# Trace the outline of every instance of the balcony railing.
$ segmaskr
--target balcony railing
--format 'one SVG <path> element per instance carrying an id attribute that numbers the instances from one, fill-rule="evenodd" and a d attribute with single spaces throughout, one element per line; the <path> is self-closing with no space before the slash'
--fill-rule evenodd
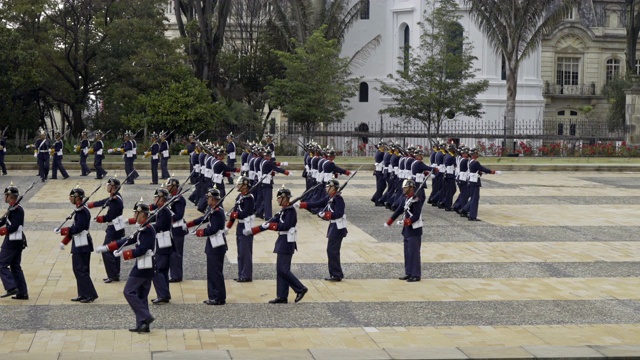
<path id="1" fill-rule="evenodd" d="M 562 85 L 552 84 L 548 82 L 545 82 L 544 91 L 544 95 L 584 96 L 593 96 L 597 95 L 596 90 L 596 86 L 593 82 L 589 84 L 567 85 Z"/>

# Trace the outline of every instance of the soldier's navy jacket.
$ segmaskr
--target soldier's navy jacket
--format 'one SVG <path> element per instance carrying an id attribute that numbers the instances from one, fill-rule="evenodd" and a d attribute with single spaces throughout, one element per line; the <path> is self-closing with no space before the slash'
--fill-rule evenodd
<path id="1" fill-rule="evenodd" d="M 430 164 L 436 164 L 436 156 L 439 151 L 432 150 L 429 158 Z"/>
<path id="2" fill-rule="evenodd" d="M 178 199 L 172 202 L 170 206 L 172 214 L 171 218 L 172 222 L 172 235 L 177 236 L 182 236 L 186 235 L 187 231 L 181 226 L 173 226 L 175 225 L 183 220 L 186 206 L 186 201 L 182 195 L 179 195 Z"/>
<path id="3" fill-rule="evenodd" d="M 444 154 L 440 151 L 438 151 L 435 155 L 435 163 L 438 165 L 443 165 L 444 163 Z"/>
<path id="4" fill-rule="evenodd" d="M 49 143 L 48 139 L 44 138 L 46 139 L 38 139 L 35 143 L 35 148 L 38 152 L 37 156 L 40 158 L 48 157 L 49 155 Z"/>
<path id="5" fill-rule="evenodd" d="M 289 206 L 284 208 L 279 212 L 275 214 L 273 218 L 269 220 L 269 223 L 276 223 L 277 227 L 276 231 L 278 231 L 279 235 L 276 241 L 273 253 L 284 254 L 294 254 L 295 250 L 297 249 L 296 242 L 288 242 L 287 233 L 289 230 L 297 225 L 297 212 L 293 206 Z"/>
<path id="6" fill-rule="evenodd" d="M 221 174 L 224 178 L 225 176 L 230 174 L 225 174 L 228 172 L 235 172 L 235 168 L 231 167 L 226 164 L 221 160 L 216 159 L 214 160 L 213 161 L 213 165 L 212 169 L 214 174 Z"/>
<path id="7" fill-rule="evenodd" d="M 0 136 L 0 146 L 4 147 L 3 148 L 0 152 L 5 153 L 6 153 L 6 140 L 5 138 Z"/>
<path id="8" fill-rule="evenodd" d="M 408 175 L 404 177 L 407 178 L 411 178 L 412 173 L 411 172 L 412 166 L 415 161 L 415 158 L 411 157 L 407 157 L 404 164 L 405 173 Z"/>
<path id="9" fill-rule="evenodd" d="M 93 147 L 94 153 L 95 158 L 100 159 L 104 159 L 104 154 L 102 150 L 104 149 L 103 141 L 102 140 L 98 140 L 94 143 Z"/>
<path id="10" fill-rule="evenodd" d="M 63 157 L 62 153 L 63 147 L 63 142 L 60 138 L 60 140 L 57 140 L 54 144 L 54 157 L 57 158 L 61 158 Z"/>
<path id="11" fill-rule="evenodd" d="M 311 166 L 310 164 L 311 169 L 318 171 L 319 171 L 319 167 L 318 165 L 321 158 L 318 156 L 316 156 L 311 159 Z"/>
<path id="12" fill-rule="evenodd" d="M 108 208 L 107 212 L 104 216 L 104 223 L 111 222 L 118 217 L 123 215 L 124 206 L 122 197 L 118 192 L 112 196 L 104 199 L 93 202 L 92 207 L 101 207 L 108 202 Z M 107 228 L 107 233 L 111 229 L 115 230 L 111 224 Z"/>
<path id="13" fill-rule="evenodd" d="M 236 198 L 236 204 L 234 212 L 237 212 L 237 220 L 243 220 L 252 216 L 255 212 L 255 203 L 254 196 L 250 193 L 246 195 L 239 194 Z M 239 221 L 236 229 L 237 234 L 242 234 L 242 231 L 248 226 L 241 221 Z"/>
<path id="14" fill-rule="evenodd" d="M 3 217 L 0 221 L 0 227 L 6 225 L 7 233 L 1 247 L 2 249 L 21 250 L 24 248 L 24 242 L 25 236 L 23 232 L 22 239 L 24 241 L 9 240 L 10 234 L 14 233 L 23 227 L 24 223 L 24 211 L 22 207 L 18 203 L 18 205 L 10 209 L 6 218 Z"/>
<path id="15" fill-rule="evenodd" d="M 152 144 L 150 150 L 152 160 L 158 160 L 158 155 L 160 147 L 160 145 L 156 142 Z"/>
<path id="16" fill-rule="evenodd" d="M 236 146 L 234 142 L 232 141 L 233 142 L 229 142 L 226 147 L 226 151 L 228 155 L 230 160 L 235 160 L 235 157 L 232 158 L 234 159 L 231 159 L 231 155 L 232 153 L 235 154 L 236 152 Z"/>
<path id="17" fill-rule="evenodd" d="M 169 206 L 157 211 L 155 221 L 153 224 L 156 234 L 167 231 L 171 231 L 172 219 L 172 215 Z M 171 255 L 173 247 L 173 242 L 171 247 L 161 248 L 158 245 L 156 248 L 155 254 L 164 255 Z"/>
<path id="18" fill-rule="evenodd" d="M 208 226 L 204 229 L 204 233 L 206 237 L 217 234 L 220 231 L 224 229 L 225 225 L 225 214 L 223 208 L 217 205 L 210 213 L 206 218 L 203 216 L 198 218 L 193 221 L 196 225 L 198 225 L 203 222 L 208 222 Z M 222 251 L 226 252 L 227 248 L 226 240 L 226 236 L 223 235 L 225 241 L 225 245 L 214 248 L 212 247 L 211 242 L 207 239 L 205 247 L 205 253 L 210 255 Z"/>
<path id="19" fill-rule="evenodd" d="M 275 161 L 276 156 L 275 151 L 275 144 L 272 142 L 271 142 L 266 145 L 268 148 L 272 153 L 272 157 L 271 161 Z"/>
<path id="20" fill-rule="evenodd" d="M 492 170 L 481 165 L 480 163 L 477 159 L 475 160 L 471 159 L 468 163 L 469 172 L 470 174 L 474 173 L 478 173 L 478 178 L 477 182 L 468 181 L 468 185 L 472 187 L 481 187 L 481 177 L 482 173 L 490 173 L 494 172 Z"/>
<path id="21" fill-rule="evenodd" d="M 460 160 L 460 164 L 459 167 L 460 173 L 467 172 L 468 168 L 468 164 L 469 160 L 468 158 L 463 158 Z M 466 179 L 465 182 L 466 184 Z"/>
<path id="22" fill-rule="evenodd" d="M 401 213 L 405 213 L 404 214 L 403 220 L 410 219 L 412 224 L 420 221 L 421 213 L 423 204 L 422 200 L 415 196 L 412 197 L 405 200 L 405 205 L 402 207 L 398 207 L 391 217 L 394 221 Z M 402 235 L 406 238 L 413 237 L 422 236 L 423 232 L 421 226 L 414 228 L 413 225 L 403 225 Z"/>
<path id="23" fill-rule="evenodd" d="M 286 173 L 284 172 L 287 171 L 275 165 L 276 164 L 272 161 L 263 161 L 260 166 L 260 170 L 263 175 L 268 174 L 272 174 L 272 172 L 282 173 Z M 273 183 L 273 177 L 270 182 L 271 186 Z"/>
<path id="24" fill-rule="evenodd" d="M 256 156 L 249 160 L 249 168 L 250 176 L 249 176 L 251 181 L 254 182 L 258 180 L 258 173 L 260 169 L 260 165 L 263 159 L 260 157 Z M 251 178 L 251 174 L 253 174 L 253 178 Z"/>
<path id="25" fill-rule="evenodd" d="M 167 140 L 163 140 L 160 146 L 160 153 L 161 153 L 166 150 L 169 150 L 169 144 Z M 166 155 L 166 157 L 167 159 L 171 157 L 169 152 L 167 157 Z M 165 157 L 164 154 L 163 157 Z"/>
<path id="26" fill-rule="evenodd" d="M 326 174 L 334 174 L 336 173 L 341 174 L 345 174 L 346 172 L 347 171 L 339 167 L 331 160 L 327 159 L 323 164 L 322 171 Z"/>
<path id="27" fill-rule="evenodd" d="M 135 248 L 126 251 L 131 251 L 131 257 L 128 257 L 124 260 L 140 257 L 146 255 L 148 250 L 154 251 L 156 247 L 156 232 L 153 226 L 148 224 L 141 229 L 132 240 L 128 237 L 117 240 L 118 248 L 135 243 L 136 244 Z M 146 269 L 138 269 L 136 261 L 129 275 L 130 277 L 145 278 L 153 278 L 154 274 L 154 268 Z"/>
<path id="28" fill-rule="evenodd" d="M 391 173 L 389 167 L 391 159 L 391 153 L 387 151 L 384 153 L 383 160 L 383 165 L 384 165 L 383 169 L 383 173 L 387 175 L 387 176 Z"/>
<path id="29" fill-rule="evenodd" d="M 400 156 L 393 153 L 390 157 L 390 161 L 389 165 L 390 169 L 390 173 L 392 173 L 396 178 L 398 175 L 394 170 L 399 167 L 399 164 Z"/>
<path id="30" fill-rule="evenodd" d="M 133 144 L 131 140 L 128 140 L 123 143 L 122 147 L 124 154 L 125 157 L 131 157 L 132 159 L 133 155 L 132 153 L 131 153 L 133 149 Z M 130 152 L 131 156 L 127 156 L 127 152 Z"/>
<path id="31" fill-rule="evenodd" d="M 307 203 L 307 208 L 323 208 L 323 212 L 332 214 L 329 219 L 323 217 L 324 220 L 331 221 L 327 230 L 327 238 L 344 238 L 348 232 L 346 227 L 342 229 L 338 229 L 335 220 L 341 219 L 345 214 L 345 204 L 344 200 L 340 194 L 336 194 L 332 199 L 327 194 L 320 200 L 316 202 L 311 202 Z"/>
<path id="32" fill-rule="evenodd" d="M 374 158 L 374 162 L 378 164 L 383 163 L 385 154 L 386 152 L 379 150 L 377 150 L 375 155 Z"/>
<path id="33" fill-rule="evenodd" d="M 76 207 L 74 210 L 73 224 L 69 228 L 69 236 L 72 240 L 71 241 L 72 245 L 71 249 L 71 253 L 90 253 L 94 250 L 91 236 L 87 233 L 88 246 L 83 246 L 77 247 L 76 243 L 73 239 L 73 236 L 82 232 L 83 231 L 89 231 L 91 219 L 91 214 L 89 210 L 86 206 Z"/>
<path id="34" fill-rule="evenodd" d="M 244 166 L 248 165 L 250 153 L 243 151 L 243 153 L 241 155 L 241 164 Z"/>
<path id="35" fill-rule="evenodd" d="M 455 178 L 455 172 L 456 160 L 454 156 L 449 153 L 448 153 L 444 155 L 443 162 L 446 170 L 448 168 L 452 170 L 450 171 L 445 171 L 445 177 L 447 178 L 451 178 L 451 179 Z M 451 168 L 448 167 L 451 166 Z"/>
<path id="36" fill-rule="evenodd" d="M 85 157 L 88 153 L 90 143 L 88 139 L 85 139 L 81 141 L 80 149 L 81 155 L 85 155 Z"/>
<path id="37" fill-rule="evenodd" d="M 209 155 L 207 155 L 205 151 L 202 151 L 198 156 L 198 162 L 200 166 L 201 172 L 201 174 L 204 174 L 204 169 L 206 165 L 206 160 Z"/>
<path id="38" fill-rule="evenodd" d="M 432 167 L 426 164 L 421 160 L 415 160 L 415 158 L 411 165 L 411 174 L 413 179 L 416 183 L 416 186 L 424 181 L 425 172 L 430 171 L 428 172 L 434 171 Z"/>
<path id="39" fill-rule="evenodd" d="M 196 144 L 195 142 L 191 142 L 191 143 L 187 145 L 186 149 L 187 149 L 188 154 L 190 154 L 190 155 L 195 152 L 196 148 Z"/>

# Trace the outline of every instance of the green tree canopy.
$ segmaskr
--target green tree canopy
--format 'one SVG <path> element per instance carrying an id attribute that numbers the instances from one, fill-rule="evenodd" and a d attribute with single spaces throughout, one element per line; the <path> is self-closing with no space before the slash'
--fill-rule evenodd
<path id="1" fill-rule="evenodd" d="M 327 124 L 336 121 L 341 121 L 349 110 L 348 99 L 355 96 L 359 79 L 351 77 L 351 73 L 348 67 L 348 58 L 340 58 L 340 49 L 336 40 L 327 40 L 324 36 L 324 26 L 314 32 L 302 46 L 297 46 L 293 53 L 275 51 L 285 68 L 284 78 L 275 80 L 267 89 L 272 105 L 279 107 L 287 116 L 290 122 L 301 124 L 308 133 L 321 123 Z"/>
<path id="2" fill-rule="evenodd" d="M 425 125 L 429 134 L 433 131 L 438 132 L 442 121 L 459 115 L 480 117 L 482 105 L 476 101 L 477 95 L 488 88 L 488 81 L 471 81 L 475 78 L 473 64 L 476 59 L 472 54 L 471 44 L 460 30 L 461 26 L 458 22 L 461 16 L 457 14 L 457 4 L 452 0 L 440 0 L 437 7 L 425 13 L 420 25 L 421 31 L 420 44 L 417 49 L 405 48 L 405 57 L 400 59 L 400 69 L 395 74 L 389 74 L 387 82 L 381 80 L 380 92 L 392 98 L 395 103 L 379 112 L 408 121 L 419 121 Z"/>

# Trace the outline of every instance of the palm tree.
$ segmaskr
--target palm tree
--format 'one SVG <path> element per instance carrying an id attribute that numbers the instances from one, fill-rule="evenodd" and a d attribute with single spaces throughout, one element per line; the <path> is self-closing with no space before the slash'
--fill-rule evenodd
<path id="1" fill-rule="evenodd" d="M 269 26 L 275 38 L 282 42 L 278 45 L 282 51 L 292 51 L 297 46 L 302 46 L 314 31 L 325 25 L 324 35 L 327 40 L 336 39 L 340 47 L 347 32 L 360 17 L 361 11 L 368 9 L 370 0 L 358 0 L 350 6 L 353 0 L 270 0 L 270 5 L 273 12 Z M 360 66 L 374 48 L 380 44 L 381 35 L 377 35 L 353 54 L 349 62 L 349 66 Z M 295 42 L 290 41 L 295 38 Z"/>
<path id="2" fill-rule="evenodd" d="M 577 0 L 464 0 L 464 4 L 468 7 L 470 15 L 496 52 L 504 58 L 506 66 L 507 101 L 505 115 L 505 146 L 513 143 L 513 139 L 515 123 L 515 113 L 518 79 L 518 72 L 521 62 L 537 49 L 544 34 L 550 31 L 576 4 Z"/>

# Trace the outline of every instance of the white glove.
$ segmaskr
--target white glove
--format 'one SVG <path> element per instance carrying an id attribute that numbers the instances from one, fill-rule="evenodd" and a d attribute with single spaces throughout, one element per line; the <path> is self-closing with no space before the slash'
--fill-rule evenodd
<path id="1" fill-rule="evenodd" d="M 117 251 L 116 249 L 113 253 L 114 256 L 116 257 L 120 257 L 122 256 L 122 252 L 119 248 Z"/>
<path id="2" fill-rule="evenodd" d="M 281 162 L 281 166 L 288 166 L 289 165 L 288 162 Z"/>
<path id="3" fill-rule="evenodd" d="M 262 229 L 266 229 L 265 230 L 269 228 L 269 222 L 266 222 L 261 225 Z"/>
<path id="4" fill-rule="evenodd" d="M 294 172 L 293 171 L 289 171 L 288 175 L 286 176 L 293 176 L 294 174 Z"/>
<path id="5" fill-rule="evenodd" d="M 114 149 L 108 149 L 107 153 L 108 152 L 110 154 L 112 154 L 114 151 Z"/>
<path id="6" fill-rule="evenodd" d="M 395 222 L 397 223 L 395 224 L 400 225 L 404 225 L 404 224 L 403 220 L 399 220 Z"/>
<path id="7" fill-rule="evenodd" d="M 106 245 L 103 245 L 98 247 L 95 249 L 96 254 L 97 253 L 103 253 L 108 251 L 108 247 Z"/>
<path id="8" fill-rule="evenodd" d="M 224 230 L 224 234 L 227 235 L 229 233 L 230 229 L 231 228 L 225 227 Z"/>
<path id="9" fill-rule="evenodd" d="M 504 172 L 500 171 L 495 171 L 496 176 L 497 175 L 500 175 Z"/>
<path id="10" fill-rule="evenodd" d="M 243 233 L 244 236 L 248 236 L 252 235 L 252 229 L 250 228 L 245 228 L 242 233 Z"/>
<path id="11" fill-rule="evenodd" d="M 60 228 L 56 228 L 55 230 L 54 228 L 54 232 L 57 234 L 60 234 L 61 230 Z"/>
<path id="12" fill-rule="evenodd" d="M 65 250 L 65 244 L 61 243 L 59 245 L 60 250 Z"/>
<path id="13" fill-rule="evenodd" d="M 317 213 L 318 217 L 323 218 L 325 214 L 325 212 L 321 212 L 323 211 L 319 212 L 318 215 Z"/>
<path id="14" fill-rule="evenodd" d="M 300 203 L 298 202 L 297 202 L 293 204 L 293 207 L 297 209 L 301 208 L 300 207 Z"/>
<path id="15" fill-rule="evenodd" d="M 387 228 L 390 226 L 385 222 L 383 226 L 386 228 Z"/>
<path id="16" fill-rule="evenodd" d="M 430 177 L 433 178 L 435 178 L 437 176 L 433 173 L 431 173 Z"/>

